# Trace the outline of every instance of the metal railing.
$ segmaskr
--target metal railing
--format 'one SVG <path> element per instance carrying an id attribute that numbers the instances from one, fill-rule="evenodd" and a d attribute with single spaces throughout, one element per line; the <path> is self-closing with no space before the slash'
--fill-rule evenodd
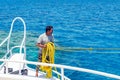
<path id="1" fill-rule="evenodd" d="M 7 63 L 10 62 L 22 63 L 29 64 L 36 65 L 49 66 L 59 68 L 61 69 L 61 73 L 59 75 L 61 76 L 61 80 L 71 80 L 68 78 L 65 79 L 64 70 L 65 69 L 78 71 L 83 72 L 94 74 L 95 74 L 107 77 L 115 79 L 120 79 L 120 76 L 118 75 L 107 73 L 99 71 L 89 69 L 83 68 L 74 67 L 62 65 L 56 64 L 40 63 L 40 62 L 24 61 L 11 61 L 7 59 L 0 59 L 0 62 L 3 61 Z"/>
<path id="2" fill-rule="evenodd" d="M 20 55 L 22 53 L 22 49 L 24 49 L 25 59 L 26 57 L 26 49 L 25 45 L 26 33 L 26 25 L 24 21 L 21 17 L 18 17 L 14 18 L 12 22 L 10 31 L 8 37 L 3 40 L 0 44 L 0 47 L 3 47 L 1 46 L 7 42 L 7 54 L 6 55 L 11 52 L 12 53 L 12 49 L 16 48 L 17 47 L 21 50 L 19 50 L 20 52 L 19 51 Z M 14 24 L 14 23 L 17 19 L 18 20 L 22 21 L 24 28 L 24 34 L 21 44 L 19 46 L 13 46 L 10 50 L 10 40 L 13 28 Z M 2 57 L 5 58 L 5 57 L 6 56 Z M 11 55 L 12 55 L 13 54 L 11 54 Z"/>
<path id="3" fill-rule="evenodd" d="M 3 59 L 7 59 L 8 57 L 6 56 L 11 55 L 9 57 L 13 55 L 13 49 L 18 48 L 19 48 L 19 53 L 22 54 L 23 52 L 24 56 L 24 59 L 26 59 L 26 49 L 25 45 L 26 35 L 26 25 L 24 21 L 21 17 L 17 17 L 15 18 L 14 18 L 11 24 L 11 26 L 9 34 L 7 37 L 8 38 L 6 38 L 0 43 L 0 47 L 2 47 L 2 44 L 3 46 L 6 42 L 7 44 L 7 53 L 1 58 Z M 22 41 L 20 45 L 11 47 L 11 50 L 10 47 L 10 40 L 13 29 L 14 24 L 16 20 L 20 20 L 23 24 L 24 28 L 24 35 Z M 0 68 L 4 66 L 3 65 L 6 63 L 2 63 L 0 67 Z M 24 51 L 21 50 L 24 49 Z M 20 69 L 19 72 L 21 71 Z"/>

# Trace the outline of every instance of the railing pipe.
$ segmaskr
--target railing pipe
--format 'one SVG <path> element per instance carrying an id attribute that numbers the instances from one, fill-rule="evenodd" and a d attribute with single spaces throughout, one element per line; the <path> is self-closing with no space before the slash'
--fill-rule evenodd
<path id="1" fill-rule="evenodd" d="M 38 62 L 26 61 L 12 61 L 5 59 L 7 60 L 3 59 L 0 59 L 0 61 L 10 62 L 23 63 L 36 65 L 49 66 L 54 67 L 67 69 L 72 70 L 83 72 L 95 74 L 103 76 L 110 77 L 108 78 L 120 79 L 120 76 L 118 75 L 107 73 L 99 71 L 88 69 L 75 67 L 68 66 L 55 64 L 42 63 Z"/>
<path id="2" fill-rule="evenodd" d="M 61 68 L 61 80 L 64 80 L 64 68 Z"/>
<path id="3" fill-rule="evenodd" d="M 0 47 L 8 40 L 8 37 L 6 38 L 1 42 Z"/>

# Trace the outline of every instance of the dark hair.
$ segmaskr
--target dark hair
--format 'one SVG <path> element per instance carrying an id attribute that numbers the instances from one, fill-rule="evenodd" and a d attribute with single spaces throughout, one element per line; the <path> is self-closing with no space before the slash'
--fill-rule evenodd
<path id="1" fill-rule="evenodd" d="M 53 27 L 54 26 L 46 26 L 46 32 L 51 30 Z"/>

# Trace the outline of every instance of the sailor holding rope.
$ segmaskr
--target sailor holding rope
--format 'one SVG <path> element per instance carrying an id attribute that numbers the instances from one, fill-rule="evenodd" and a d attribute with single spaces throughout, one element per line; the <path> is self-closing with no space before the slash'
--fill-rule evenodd
<path id="1" fill-rule="evenodd" d="M 39 57 L 38 55 L 38 61 L 41 62 L 42 62 L 42 48 L 46 48 L 46 45 L 45 44 L 49 42 L 54 42 L 54 38 L 52 34 L 53 32 L 53 26 L 46 26 L 46 32 L 40 35 L 37 41 L 37 47 L 39 47 L 39 55 L 38 53 Z M 37 65 L 36 70 L 36 75 L 38 78 L 38 71 L 40 67 L 41 66 Z"/>

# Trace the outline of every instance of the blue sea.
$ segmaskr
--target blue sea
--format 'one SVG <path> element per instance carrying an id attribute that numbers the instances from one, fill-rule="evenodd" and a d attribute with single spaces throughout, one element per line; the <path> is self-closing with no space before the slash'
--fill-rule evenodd
<path id="1" fill-rule="evenodd" d="M 118 50 L 107 50 L 105 49 L 112 48 L 120 48 L 120 1 L 118 0 L 48 0 L 0 0 L 0 44 L 7 36 L 9 32 L 11 23 L 14 18 L 18 16 L 21 17 L 25 20 L 27 28 L 27 37 L 26 41 L 27 53 L 27 60 L 33 61 L 37 61 L 38 53 L 38 49 L 36 46 L 36 42 L 39 35 L 45 32 L 45 28 L 47 25 L 51 25 L 55 28 L 53 33 L 55 38 L 55 43 L 57 47 L 74 48 L 92 48 L 93 50 L 66 51 L 62 50 L 56 50 L 55 57 L 55 62 L 56 64 L 60 64 L 77 67 L 85 68 L 90 69 L 107 72 L 113 74 L 120 75 L 120 49 Z M 75 71 L 71 71 L 65 70 L 65 73 L 67 77 L 69 77 L 73 80 L 116 80 L 114 79 L 105 77 L 93 74 Z M 22 38 L 23 34 L 23 26 L 21 22 L 20 21 L 16 21 L 16 22 L 13 29 L 11 40 L 10 42 L 12 47 L 13 46 L 19 44 Z M 5 54 L 4 48 L 0 48 L 3 51 L 0 51 L 0 57 L 1 57 Z M 96 50 L 100 48 L 103 48 L 103 50 Z M 35 68 L 35 65 L 30 67 Z"/>

